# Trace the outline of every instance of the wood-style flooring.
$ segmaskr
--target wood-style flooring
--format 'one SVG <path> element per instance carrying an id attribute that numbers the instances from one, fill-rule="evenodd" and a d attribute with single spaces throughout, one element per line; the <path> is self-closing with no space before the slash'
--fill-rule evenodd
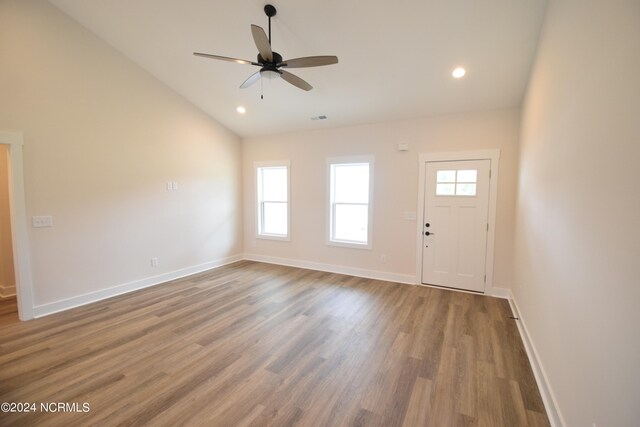
<path id="1" fill-rule="evenodd" d="M 55 402 L 89 404 L 90 412 L 42 413 L 39 406 L 37 413 L 0 413 L 0 425 L 84 426 L 91 425 L 322 426 L 548 426 L 546 415 L 518 330 L 506 300 L 425 287 L 405 285 L 322 272 L 245 261 L 29 322 L 18 322 L 13 300 L 0 302 L 0 402 L 47 403 Z"/>

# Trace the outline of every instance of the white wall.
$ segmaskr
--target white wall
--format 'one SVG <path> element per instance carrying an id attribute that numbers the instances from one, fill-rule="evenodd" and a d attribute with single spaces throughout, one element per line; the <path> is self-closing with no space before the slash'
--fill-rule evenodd
<path id="1" fill-rule="evenodd" d="M 640 269 L 640 196 L 638 175 L 640 156 L 640 2 L 633 0 L 600 1 L 596 0 L 551 0 L 523 112 L 519 189 L 517 203 L 516 254 L 514 295 L 566 425 L 609 427 L 638 425 L 640 414 L 638 399 L 640 395 Z"/>
<path id="2" fill-rule="evenodd" d="M 25 136 L 24 159 L 27 215 L 53 215 L 54 228 L 30 229 L 29 238 L 33 275 L 35 305 L 44 305 L 60 300 L 239 255 L 242 251 L 241 190 L 241 144 L 237 137 L 45 1 L 0 1 L 0 129 L 22 131 Z M 170 192 L 166 191 L 166 181 L 177 181 L 180 189 Z M 150 265 L 151 256 L 159 257 L 160 265 L 153 269 Z"/>
<path id="3" fill-rule="evenodd" d="M 0 144 L 0 297 L 14 295 L 15 293 L 15 278 L 13 260 L 10 208 L 9 201 L 9 163 L 8 150 L 7 146 Z"/>
<path id="4" fill-rule="evenodd" d="M 497 215 L 495 273 L 494 286 L 508 288 L 511 282 L 513 215 L 520 113 L 514 109 L 428 118 L 251 138 L 243 139 L 245 253 L 337 265 L 414 277 L 416 257 L 416 222 L 403 219 L 403 212 L 416 212 L 418 185 L 418 154 L 422 152 L 436 152 L 493 149 L 501 149 Z M 373 250 L 343 248 L 326 245 L 326 198 L 327 176 L 325 158 L 335 156 L 362 155 L 375 155 L 374 179 Z M 291 242 L 255 239 L 255 188 L 253 165 L 255 161 L 278 160 L 291 159 Z M 409 142 L 410 152 L 398 152 L 396 148 L 398 142 Z M 386 255 L 386 263 L 381 262 L 380 255 Z"/>

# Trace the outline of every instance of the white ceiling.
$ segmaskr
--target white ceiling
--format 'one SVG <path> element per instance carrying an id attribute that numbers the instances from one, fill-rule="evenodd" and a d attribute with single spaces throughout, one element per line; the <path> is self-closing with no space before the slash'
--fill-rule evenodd
<path id="1" fill-rule="evenodd" d="M 247 89 L 239 89 L 240 85 L 257 67 L 196 57 L 191 53 L 197 51 L 255 61 L 257 51 L 250 32 L 250 23 L 267 28 L 267 18 L 263 11 L 265 0 L 101 0 L 49 0 L 54 4 L 231 130 L 243 137 L 274 133 L 478 110 L 519 106 L 523 99 L 547 0 L 396 0 L 392 2 L 377 0 L 272 0 L 279 12 L 272 20 L 272 45 L 285 59 L 312 55 L 338 55 L 339 64 L 324 67 L 290 70 L 314 86 L 311 92 L 302 91 L 281 80 L 263 82 L 264 99 L 260 100 L 260 82 Z M 467 76 L 459 81 L 451 77 L 451 70 L 459 64 L 467 68 Z M 235 110 L 238 105 L 246 106 L 247 114 L 239 115 Z M 311 116 L 327 115 L 326 121 L 311 121 Z"/>

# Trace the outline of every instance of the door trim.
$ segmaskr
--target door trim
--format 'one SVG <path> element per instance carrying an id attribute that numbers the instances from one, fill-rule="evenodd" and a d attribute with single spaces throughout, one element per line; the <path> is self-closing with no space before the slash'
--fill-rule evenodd
<path id="1" fill-rule="evenodd" d="M 493 280 L 493 271 L 495 238 L 496 206 L 498 185 L 500 149 L 490 150 L 427 153 L 419 153 L 418 196 L 417 214 L 416 253 L 416 284 L 422 285 L 422 269 L 423 241 L 422 236 L 424 219 L 425 187 L 425 180 L 426 162 L 476 160 L 490 160 L 490 169 L 491 177 L 489 185 L 489 208 L 488 215 L 489 231 L 487 237 L 487 246 L 485 266 L 486 278 L 484 295 L 494 295 Z"/>
<path id="2" fill-rule="evenodd" d="M 22 321 L 34 318 L 34 311 L 31 264 L 30 257 L 24 182 L 23 151 L 23 134 L 16 132 L 6 132 L 0 131 L 0 144 L 8 145 L 9 149 L 10 175 L 10 204 L 14 259 L 15 281 L 19 317 Z"/>

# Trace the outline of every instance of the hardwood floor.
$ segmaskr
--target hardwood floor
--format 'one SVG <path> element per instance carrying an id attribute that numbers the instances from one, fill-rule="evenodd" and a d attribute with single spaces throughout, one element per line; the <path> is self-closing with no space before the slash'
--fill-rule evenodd
<path id="1" fill-rule="evenodd" d="M 548 426 L 548 420 L 521 339 L 506 300 L 424 287 L 404 285 L 321 272 L 243 261 L 218 269 L 29 322 L 3 321 L 0 325 L 0 402 L 64 402 L 89 403 L 90 412 L 42 413 L 0 413 L 0 425 L 128 425 L 291 426 Z"/>
<path id="2" fill-rule="evenodd" d="M 17 304 L 16 297 L 9 297 L 5 298 L 0 298 L 0 327 L 6 324 L 15 323 L 19 322 Z"/>

